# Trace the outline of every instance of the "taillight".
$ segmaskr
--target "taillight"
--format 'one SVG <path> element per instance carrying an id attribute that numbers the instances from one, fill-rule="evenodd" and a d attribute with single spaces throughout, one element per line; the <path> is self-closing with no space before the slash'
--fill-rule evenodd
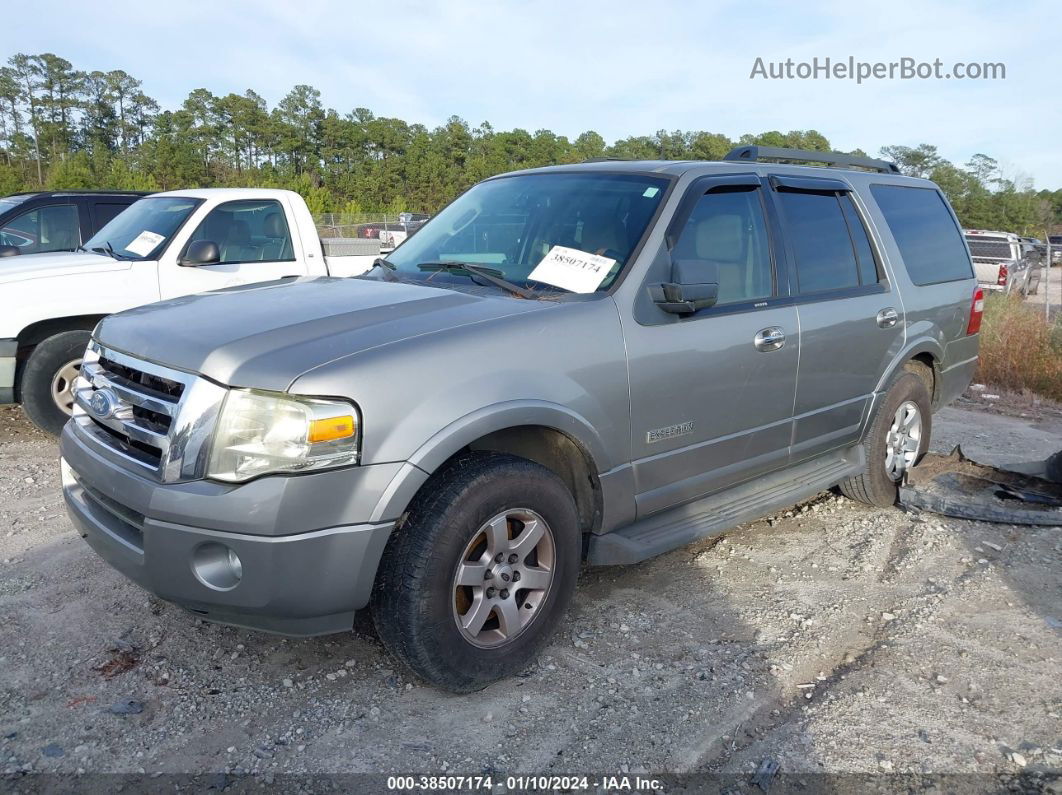
<path id="1" fill-rule="evenodd" d="M 981 287 L 977 287 L 974 292 L 970 310 L 968 325 L 967 330 L 967 335 L 975 334 L 979 332 L 981 325 L 984 307 L 984 292 Z"/>
<path id="2" fill-rule="evenodd" d="M 998 286 L 1006 286 L 1008 278 L 1008 269 L 1005 264 L 1001 264 L 999 267 L 997 282 Z"/>

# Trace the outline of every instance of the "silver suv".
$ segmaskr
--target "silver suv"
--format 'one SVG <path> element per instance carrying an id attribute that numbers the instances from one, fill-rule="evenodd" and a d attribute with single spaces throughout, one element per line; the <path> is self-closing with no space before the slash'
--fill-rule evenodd
<path id="1" fill-rule="evenodd" d="M 77 386 L 76 409 L 61 438 L 64 493 L 71 517 L 88 543 L 113 566 L 148 590 L 209 620 L 293 635 L 350 631 L 355 611 L 369 606 L 381 639 L 413 672 L 443 688 L 467 692 L 524 668 L 561 622 L 582 564 L 634 564 L 835 487 L 852 498 L 883 507 L 895 503 L 898 483 L 928 447 L 933 410 L 964 391 L 976 366 L 982 297 L 956 217 L 933 182 L 901 176 L 890 163 L 836 154 L 743 147 L 720 162 L 593 162 L 500 175 L 469 189 L 372 270 L 352 279 L 298 278 L 180 298 L 107 317 L 97 327 Z M 801 158 L 835 168 L 792 165 Z"/>

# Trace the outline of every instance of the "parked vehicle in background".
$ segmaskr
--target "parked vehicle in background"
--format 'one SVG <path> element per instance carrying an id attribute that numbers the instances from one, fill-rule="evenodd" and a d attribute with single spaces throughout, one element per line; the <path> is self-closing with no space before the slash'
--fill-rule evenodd
<path id="1" fill-rule="evenodd" d="M 296 193 L 281 190 L 205 189 L 162 193 L 139 199 L 113 218 L 74 253 L 54 253 L 0 260 L 0 269 L 0 403 L 21 402 L 29 418 L 43 430 L 57 435 L 73 409 L 74 384 L 92 328 L 106 314 L 164 299 L 255 282 L 312 275 L 350 275 L 370 268 L 376 254 L 327 257 L 304 201 Z"/>
<path id="2" fill-rule="evenodd" d="M 1025 295 L 1037 292 L 1041 276 L 1038 258 L 1034 246 L 1023 241 L 1018 235 L 1006 232 L 966 229 L 965 235 L 978 281 L 985 289 L 1003 292 L 1009 294 L 1016 292 Z"/>
<path id="3" fill-rule="evenodd" d="M 895 503 L 898 483 L 929 446 L 933 410 L 964 391 L 976 367 L 983 300 L 957 220 L 936 184 L 898 174 L 894 165 L 848 155 L 741 147 L 721 162 L 599 162 L 504 174 L 473 186 L 367 274 L 354 279 L 306 279 L 191 296 L 107 317 L 97 326 L 76 391 L 76 411 L 61 436 L 63 490 L 79 534 L 109 563 L 145 588 L 206 619 L 293 635 L 350 631 L 356 610 L 370 604 L 380 638 L 412 671 L 440 687 L 467 692 L 524 669 L 562 621 L 584 554 L 591 564 L 633 564 L 792 504 L 837 484 L 851 498 L 883 507 Z M 823 168 L 761 162 L 782 157 L 868 169 Z"/>
<path id="4" fill-rule="evenodd" d="M 1051 251 L 1051 265 L 1053 266 L 1062 263 L 1062 236 L 1049 236 Z"/>
<path id="5" fill-rule="evenodd" d="M 423 226 L 430 216 L 424 214 L 410 213 L 400 213 L 397 223 L 384 221 L 370 222 L 358 225 L 356 229 L 358 238 L 377 239 L 381 241 L 381 246 L 386 249 L 397 247 L 411 235 Z"/>
<path id="6" fill-rule="evenodd" d="M 18 254 L 31 254 L 72 251 L 134 202 L 148 194 L 134 191 L 40 191 L 15 194 L 0 199 L 0 257 Z"/>

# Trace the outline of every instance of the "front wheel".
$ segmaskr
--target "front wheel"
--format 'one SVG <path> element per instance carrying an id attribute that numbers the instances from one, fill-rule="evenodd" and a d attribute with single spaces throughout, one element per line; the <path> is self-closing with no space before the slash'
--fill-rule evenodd
<path id="1" fill-rule="evenodd" d="M 394 532 L 384 552 L 371 601 L 372 616 L 380 638 L 392 653 L 427 682 L 454 692 L 470 692 L 524 669 L 559 626 L 573 593 L 580 564 L 581 542 L 574 499 L 565 484 L 551 471 L 531 461 L 495 452 L 463 456 L 432 478 L 411 507 L 404 524 Z"/>
<path id="2" fill-rule="evenodd" d="M 915 466 L 928 449 L 931 431 L 932 413 L 931 398 L 921 371 L 905 370 L 891 385 L 878 407 L 863 443 L 866 465 L 864 473 L 839 483 L 840 490 L 846 497 L 878 507 L 894 506 L 898 496 L 898 487 L 907 472 Z"/>
<path id="3" fill-rule="evenodd" d="M 21 400 L 25 413 L 38 428 L 52 435 L 58 435 L 71 415 L 74 401 L 74 384 L 79 373 L 83 355 L 91 337 L 90 331 L 74 330 L 59 333 L 44 340 L 36 346 L 26 363 L 20 385 Z"/>

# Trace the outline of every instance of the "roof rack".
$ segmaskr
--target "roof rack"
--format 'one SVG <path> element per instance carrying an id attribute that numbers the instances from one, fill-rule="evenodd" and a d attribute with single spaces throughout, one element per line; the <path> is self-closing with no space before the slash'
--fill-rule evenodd
<path id="1" fill-rule="evenodd" d="M 804 150 L 787 148 L 767 147 L 753 145 L 734 148 L 724 156 L 723 161 L 744 161 L 755 162 L 763 160 L 788 160 L 824 163 L 831 165 L 864 168 L 882 173 L 895 174 L 900 173 L 896 164 L 888 161 L 861 156 L 835 152 Z"/>
<path id="2" fill-rule="evenodd" d="M 609 162 L 618 162 L 629 161 L 630 158 L 611 156 L 596 156 L 585 159 L 582 163 Z"/>

